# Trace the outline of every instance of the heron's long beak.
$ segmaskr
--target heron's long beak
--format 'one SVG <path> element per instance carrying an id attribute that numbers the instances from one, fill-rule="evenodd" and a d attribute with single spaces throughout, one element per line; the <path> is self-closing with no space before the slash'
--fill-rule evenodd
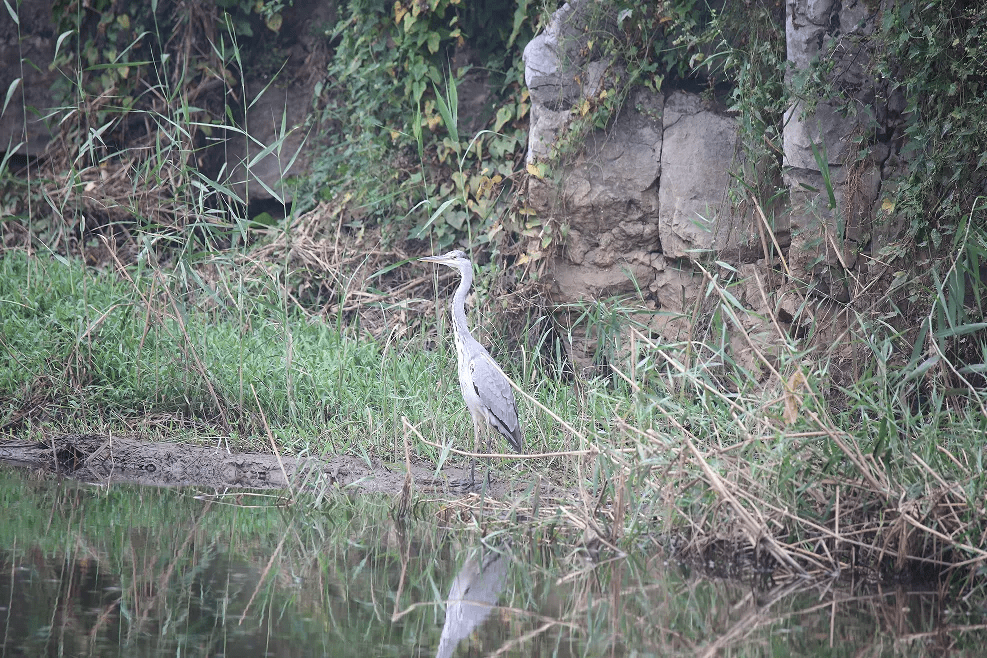
<path id="1" fill-rule="evenodd" d="M 443 256 L 427 256 L 425 257 L 421 257 L 417 260 L 424 262 L 437 263 L 444 264 L 449 261 Z"/>

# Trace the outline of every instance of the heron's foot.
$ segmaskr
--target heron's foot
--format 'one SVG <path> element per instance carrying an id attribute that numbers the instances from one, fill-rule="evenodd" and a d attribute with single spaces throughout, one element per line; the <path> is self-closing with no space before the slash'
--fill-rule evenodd
<path id="1" fill-rule="evenodd" d="M 466 478 L 449 480 L 448 483 L 449 488 L 455 491 L 463 493 L 467 493 L 471 491 L 480 491 L 485 488 L 490 490 L 492 481 L 488 472 L 485 479 L 481 478 Z"/>
<path id="2" fill-rule="evenodd" d="M 471 460 L 471 464 L 468 478 L 457 479 L 449 481 L 449 487 L 454 490 L 464 493 L 471 491 L 479 491 L 482 489 L 489 489 L 491 484 L 490 468 L 488 463 L 484 478 L 479 480 L 475 476 L 476 465 L 475 460 Z"/>
<path id="3" fill-rule="evenodd" d="M 463 493 L 466 493 L 474 489 L 478 483 L 472 478 L 465 478 L 461 479 L 455 479 L 447 481 L 450 489 Z"/>

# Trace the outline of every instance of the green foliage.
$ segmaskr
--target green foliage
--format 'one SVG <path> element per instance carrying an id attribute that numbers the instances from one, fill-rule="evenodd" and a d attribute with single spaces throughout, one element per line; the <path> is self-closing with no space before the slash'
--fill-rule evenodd
<path id="1" fill-rule="evenodd" d="M 146 83 L 156 86 L 169 69 L 164 65 L 170 57 L 179 57 L 181 64 L 201 74 L 212 75 L 210 44 L 200 43 L 182 53 L 176 42 L 181 40 L 187 45 L 231 30 L 235 39 L 254 36 L 254 24 L 260 19 L 275 33 L 280 27 L 285 3 L 280 0 L 216 0 L 198 5 L 186 12 L 179 10 L 171 0 L 148 2 L 137 0 L 118 2 L 105 0 L 83 3 L 73 0 L 60 0 L 53 5 L 53 16 L 60 36 L 54 64 L 67 74 L 57 87 L 66 102 L 76 102 L 80 88 L 95 96 L 108 95 L 115 99 L 114 112 L 132 107 L 136 98 L 146 93 Z"/>
<path id="2" fill-rule="evenodd" d="M 194 260 L 218 249 L 244 246 L 266 228 L 264 222 L 247 222 L 243 171 L 270 153 L 282 158 L 285 169 L 297 154 L 281 153 L 286 135 L 282 130 L 269 145 L 248 140 L 238 119 L 260 95 L 249 97 L 241 85 L 241 73 L 248 64 L 241 56 L 235 16 L 264 9 L 270 19 L 277 5 L 227 3 L 225 13 L 212 3 L 194 6 L 187 15 L 175 11 L 173 3 L 96 3 L 97 13 L 66 2 L 54 7 L 60 33 L 52 66 L 61 74 L 54 87 L 61 103 L 45 118 L 60 132 L 33 178 L 3 177 L 3 209 L 17 220 L 1 227 L 22 232 L 35 245 L 60 253 L 104 248 L 100 238 L 123 238 L 144 262 L 176 255 Z M 241 168 L 228 165 L 214 144 L 228 144 L 224 137 L 250 142 Z M 275 200 L 283 199 L 284 189 L 267 190 Z"/>
<path id="3" fill-rule="evenodd" d="M 987 197 L 978 197 L 969 216 L 962 218 L 956 229 L 947 257 L 930 270 L 932 304 L 915 333 L 909 361 L 900 372 L 901 382 L 916 394 L 927 395 L 930 388 L 945 386 L 955 394 L 984 388 L 987 378 L 987 300 L 984 293 L 984 275 L 987 265 L 987 230 L 982 226 L 974 226 L 974 214 L 987 212 Z M 985 417 L 987 417 L 987 407 L 982 407 Z"/>
<path id="4" fill-rule="evenodd" d="M 987 187 L 987 85 L 984 80 L 984 63 L 987 59 L 987 5 L 956 0 L 899 0 L 881 14 L 880 46 L 877 51 L 876 74 L 890 82 L 885 100 L 904 99 L 902 135 L 904 139 L 903 154 L 907 168 L 897 188 L 888 196 L 895 212 L 908 222 L 909 234 L 921 246 L 927 244 L 938 251 L 943 237 L 954 231 L 964 217 L 972 213 L 971 220 L 976 226 L 987 226 L 985 208 L 974 201 Z"/>
<path id="5" fill-rule="evenodd" d="M 504 192 L 520 160 L 525 143 L 524 120 L 528 107 L 520 56 L 535 27 L 532 2 L 461 3 L 457 0 L 432 0 L 428 2 L 387 3 L 351 2 L 331 36 L 339 41 L 329 68 L 329 84 L 318 89 L 323 107 L 323 125 L 328 126 L 328 146 L 315 165 L 309 193 L 303 193 L 298 203 L 302 209 L 316 202 L 332 200 L 352 206 L 353 228 L 377 223 L 385 229 L 385 237 L 414 237 L 431 240 L 438 250 L 458 241 L 487 240 L 500 229 L 496 216 L 503 215 L 510 204 Z M 478 126 L 474 120 L 473 135 L 463 135 L 457 92 L 471 72 L 485 76 L 491 104 Z M 513 15 L 512 23 L 492 22 L 493 16 Z"/>
<path id="6" fill-rule="evenodd" d="M 879 13 L 877 31 L 873 37 L 849 36 L 827 42 L 811 66 L 793 76 L 792 91 L 807 109 L 824 100 L 846 116 L 857 116 L 863 133 L 855 136 L 853 158 L 865 158 L 871 144 L 880 141 L 901 145 L 895 160 L 900 166 L 883 186 L 882 215 L 892 221 L 901 221 L 906 228 L 906 238 L 886 247 L 883 257 L 899 258 L 927 248 L 940 254 L 963 218 L 969 215 L 976 226 L 986 226 L 983 208 L 978 208 L 975 200 L 987 187 L 987 89 L 982 76 L 983 63 L 987 57 L 987 40 L 984 36 L 987 7 L 961 0 L 903 1 L 891 3 Z M 862 72 L 873 79 L 872 88 L 862 89 L 842 79 L 835 63 L 857 48 L 861 60 L 870 62 Z"/>
<path id="7" fill-rule="evenodd" d="M 693 47 L 699 52 L 692 58 L 695 65 L 705 68 L 710 76 L 710 88 L 723 82 L 729 85 L 728 110 L 737 114 L 741 146 L 744 152 L 743 162 L 747 169 L 739 171 L 737 175 L 743 186 L 753 190 L 759 199 L 767 201 L 780 192 L 783 115 L 790 101 L 784 78 L 787 69 L 783 6 L 766 0 L 747 4 L 727 3 L 695 34 Z"/>
<path id="8" fill-rule="evenodd" d="M 598 92 L 589 97 L 583 97 L 571 110 L 572 118 L 565 136 L 558 144 L 559 159 L 575 155 L 589 131 L 610 129 L 633 88 L 642 87 L 658 92 L 667 78 L 681 79 L 690 76 L 697 39 L 692 33 L 708 18 L 697 0 L 676 0 L 665 3 L 657 3 L 646 0 L 621 0 L 617 2 L 591 5 L 590 12 L 582 18 L 587 24 L 580 36 L 578 57 L 585 61 L 602 61 L 610 64 L 602 76 Z M 581 81 L 587 72 L 575 72 Z"/>
<path id="9" fill-rule="evenodd" d="M 263 20 L 265 26 L 274 33 L 279 32 L 283 21 L 282 12 L 287 4 L 281 0 L 214 0 L 216 5 L 226 13 L 229 22 L 233 25 L 235 34 L 245 37 L 254 37 L 253 22 L 254 13 Z M 293 0 L 288 0 L 287 6 L 293 6 Z"/>

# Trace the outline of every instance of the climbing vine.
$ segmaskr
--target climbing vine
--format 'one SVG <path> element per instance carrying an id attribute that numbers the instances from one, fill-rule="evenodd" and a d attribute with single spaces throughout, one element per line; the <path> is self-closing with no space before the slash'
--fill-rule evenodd
<path id="1" fill-rule="evenodd" d="M 484 243 L 500 232 L 512 202 L 511 188 L 524 155 L 528 106 L 520 54 L 537 27 L 539 7 L 529 0 L 463 4 L 460 0 L 431 0 L 424 2 L 399 0 L 393 3 L 351 2 L 331 35 L 336 50 L 328 69 L 328 82 L 318 88 L 324 123 L 330 126 L 328 145 L 317 160 L 309 198 L 302 204 L 348 197 L 353 226 L 380 225 L 386 237 L 431 240 L 439 250 L 455 243 Z M 479 116 L 459 116 L 460 92 L 471 82 L 488 96 Z M 511 15 L 509 24 L 498 18 Z"/>
<path id="2" fill-rule="evenodd" d="M 968 215 L 979 229 L 987 229 L 987 208 L 982 199 L 987 190 L 987 84 L 983 75 L 987 56 L 987 5 L 956 0 L 934 0 L 930 1 L 900 0 L 881 13 L 880 41 L 874 74 L 889 82 L 883 103 L 898 95 L 904 99 L 901 132 L 905 172 L 885 197 L 885 209 L 907 221 L 908 234 L 917 245 L 938 249 Z M 899 243 L 892 255 L 904 255 L 910 244 Z"/>

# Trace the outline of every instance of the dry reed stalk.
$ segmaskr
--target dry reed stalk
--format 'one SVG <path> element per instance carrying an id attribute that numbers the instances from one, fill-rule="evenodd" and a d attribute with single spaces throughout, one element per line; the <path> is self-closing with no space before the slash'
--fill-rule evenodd
<path id="1" fill-rule="evenodd" d="M 293 503 L 296 502 L 295 496 L 291 481 L 288 475 L 279 451 L 278 451 L 274 437 L 267 422 L 264 412 L 257 395 L 253 383 L 250 383 L 250 389 L 260 414 L 263 425 L 269 439 L 271 446 L 283 475 L 289 495 Z"/>
<path id="2" fill-rule="evenodd" d="M 410 513 L 413 491 L 413 484 L 412 467 L 410 453 L 410 443 L 408 439 L 408 430 L 410 427 L 410 423 L 405 416 L 402 416 L 402 425 L 405 429 L 403 436 L 404 454 L 405 458 L 406 474 L 405 478 L 396 508 L 396 514 L 398 519 L 403 519 Z"/>
<path id="3" fill-rule="evenodd" d="M 689 438 L 685 438 L 687 445 L 706 477 L 708 483 L 711 487 L 721 498 L 727 502 L 742 525 L 742 529 L 752 547 L 756 549 L 763 544 L 766 544 L 768 552 L 778 562 L 788 566 L 801 576 L 808 576 L 804 568 L 790 555 L 788 551 L 776 541 L 770 531 L 762 521 L 758 521 L 745 509 L 731 492 L 722 478 L 713 471 Z"/>
<path id="4" fill-rule="evenodd" d="M 226 415 L 224 402 L 213 387 L 208 370 L 200 358 L 188 332 L 181 312 L 177 305 L 177 300 L 166 285 L 161 286 L 167 295 L 174 311 L 174 317 L 181 330 L 186 347 L 193 358 L 199 375 L 206 386 L 215 404 L 223 425 L 224 431 L 230 432 L 231 428 Z M 155 277 L 161 274 L 156 272 Z"/>
<path id="5" fill-rule="evenodd" d="M 891 496 L 891 487 L 884 473 L 871 468 L 867 460 L 862 453 L 853 436 L 826 426 L 812 410 L 806 409 L 806 413 L 816 424 L 819 428 L 826 432 L 828 436 L 852 462 L 859 473 L 875 491 L 889 497 Z"/>

